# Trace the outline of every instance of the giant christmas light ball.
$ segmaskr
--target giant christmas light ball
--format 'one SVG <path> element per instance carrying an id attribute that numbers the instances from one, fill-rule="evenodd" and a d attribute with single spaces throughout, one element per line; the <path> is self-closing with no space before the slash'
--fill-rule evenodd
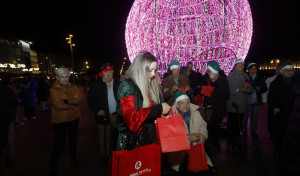
<path id="1" fill-rule="evenodd" d="M 206 70 L 206 62 L 212 60 L 216 60 L 219 64 L 226 74 L 232 69 L 235 58 L 245 59 L 251 42 L 252 32 L 253 27 L 251 10 L 247 0 L 135 0 L 129 14 L 126 25 L 125 39 L 129 58 L 132 61 L 137 54 L 143 50 L 147 50 L 154 54 L 158 58 L 159 62 L 160 71 L 166 72 L 171 59 L 179 60 L 182 66 L 186 66 L 187 62 L 192 61 L 197 69 L 203 74 Z"/>

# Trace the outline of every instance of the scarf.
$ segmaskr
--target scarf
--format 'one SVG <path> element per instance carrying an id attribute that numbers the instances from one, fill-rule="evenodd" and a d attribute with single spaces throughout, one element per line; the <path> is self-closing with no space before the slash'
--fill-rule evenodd
<path id="1" fill-rule="evenodd" d="M 186 124 L 188 128 L 189 134 L 190 132 L 190 117 L 191 113 L 190 108 L 187 113 L 183 114 L 185 113 L 182 113 L 177 107 L 178 112 L 182 115 L 183 119 Z"/>

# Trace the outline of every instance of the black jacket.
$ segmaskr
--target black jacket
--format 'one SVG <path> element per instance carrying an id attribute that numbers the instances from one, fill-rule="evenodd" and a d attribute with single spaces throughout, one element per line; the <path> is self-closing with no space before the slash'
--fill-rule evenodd
<path id="1" fill-rule="evenodd" d="M 294 99 L 293 96 L 293 85 L 295 81 L 295 77 L 291 78 L 294 80 L 289 84 L 286 84 L 282 75 L 281 74 L 276 77 L 276 78 L 270 85 L 267 100 L 268 98 L 268 104 L 270 107 L 271 108 L 278 108 L 281 110 L 280 111 L 279 115 L 283 117 L 290 117 L 289 116 L 292 110 L 292 104 Z M 289 121 L 287 120 L 289 119 L 285 118 L 287 121 L 285 122 Z"/>
<path id="2" fill-rule="evenodd" d="M 249 74 L 248 75 L 250 79 L 252 88 L 253 88 L 252 90 L 258 86 L 260 87 L 260 90 L 256 91 L 257 100 L 257 104 L 261 105 L 262 103 L 262 94 L 266 92 L 268 89 L 268 87 L 267 87 L 265 78 L 259 74 L 257 74 L 255 78 L 254 77 L 254 81 L 252 78 Z"/>
<path id="3" fill-rule="evenodd" d="M 40 79 L 37 83 L 38 87 L 36 92 L 37 98 L 40 101 L 47 101 L 50 95 L 50 87 L 48 83 L 43 79 Z"/>
<path id="4" fill-rule="evenodd" d="M 196 72 L 192 70 L 190 74 L 189 75 L 189 79 L 190 85 L 194 92 L 194 96 L 195 96 L 199 94 L 200 94 L 201 88 L 200 88 L 203 83 L 202 76 L 202 74 L 200 73 L 196 73 Z"/>
<path id="5" fill-rule="evenodd" d="M 87 102 L 92 111 L 95 113 L 96 122 L 102 124 L 104 123 L 104 118 L 106 117 L 101 117 L 97 115 L 97 112 L 102 109 L 105 111 L 107 121 L 107 125 L 111 123 L 110 119 L 110 115 L 108 101 L 107 84 L 101 79 L 92 84 L 87 96 Z M 117 101 L 117 91 L 120 84 L 120 81 L 116 79 L 114 79 L 113 86 L 115 100 Z"/>
<path id="6" fill-rule="evenodd" d="M 14 116 L 17 109 L 18 102 L 17 97 L 15 91 L 11 88 L 7 86 L 0 85 L 0 124 L 0 128 L 4 127 L 8 127 L 8 126 L 14 119 L 13 115 Z"/>
<path id="7" fill-rule="evenodd" d="M 212 115 L 213 120 L 215 120 L 219 121 L 224 117 L 226 116 L 226 102 L 228 99 L 230 95 L 229 86 L 228 80 L 224 76 L 220 75 L 219 76 L 215 82 L 211 82 L 210 85 L 215 87 L 210 97 L 207 97 L 205 96 L 203 105 L 205 106 L 208 105 L 212 105 L 213 114 Z M 206 81 L 205 85 L 209 85 L 208 84 Z M 209 78 L 207 81 L 208 81 L 210 82 Z"/>
<path id="8" fill-rule="evenodd" d="M 293 97 L 296 97 L 293 106 L 293 110 L 291 115 L 290 118 L 284 139 L 283 143 L 282 156 L 280 159 L 281 162 L 279 166 L 280 166 L 281 175 L 300 175 L 300 167 L 299 169 L 300 157 L 299 149 L 300 145 L 300 114 L 300 79 L 299 76 L 295 84 L 294 89 Z"/>

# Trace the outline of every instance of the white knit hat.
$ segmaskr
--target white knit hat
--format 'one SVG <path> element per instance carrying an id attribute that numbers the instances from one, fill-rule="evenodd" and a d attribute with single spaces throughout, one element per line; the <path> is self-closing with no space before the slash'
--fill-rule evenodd
<path id="1" fill-rule="evenodd" d="M 234 63 L 235 66 L 237 63 L 243 63 L 244 65 L 244 61 L 242 59 L 237 59 Z"/>
<path id="2" fill-rule="evenodd" d="M 294 68 L 289 62 L 285 62 L 281 65 L 280 69 L 280 73 L 281 73 L 286 69 L 293 69 Z"/>

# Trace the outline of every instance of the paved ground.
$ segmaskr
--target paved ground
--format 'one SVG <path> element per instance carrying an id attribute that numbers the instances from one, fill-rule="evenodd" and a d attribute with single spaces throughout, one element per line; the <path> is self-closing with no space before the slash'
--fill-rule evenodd
<path id="1" fill-rule="evenodd" d="M 4 166 L 4 175 L 13 176 L 47 176 L 49 172 L 49 161 L 51 149 L 54 141 L 52 127 L 50 122 L 51 112 L 37 112 L 37 120 L 26 121 L 24 126 L 15 128 L 15 147 L 10 166 Z M 253 139 L 248 131 L 248 137 L 244 138 L 247 148 L 243 167 L 239 168 L 238 154 L 229 152 L 226 141 L 220 141 L 221 147 L 220 151 L 215 150 L 216 165 L 218 169 L 218 176 L 249 176 L 272 175 L 276 175 L 276 171 L 272 157 L 272 143 L 267 137 L 266 111 L 264 108 L 261 112 L 259 122 L 259 139 Z M 99 156 L 98 131 L 93 115 L 88 108 L 85 95 L 84 100 L 80 106 L 83 117 L 80 120 L 78 139 L 78 158 L 80 166 L 77 168 L 73 168 L 69 161 L 67 144 L 61 157 L 59 165 L 59 171 L 62 176 L 100 176 L 105 175 L 105 170 Z"/>

